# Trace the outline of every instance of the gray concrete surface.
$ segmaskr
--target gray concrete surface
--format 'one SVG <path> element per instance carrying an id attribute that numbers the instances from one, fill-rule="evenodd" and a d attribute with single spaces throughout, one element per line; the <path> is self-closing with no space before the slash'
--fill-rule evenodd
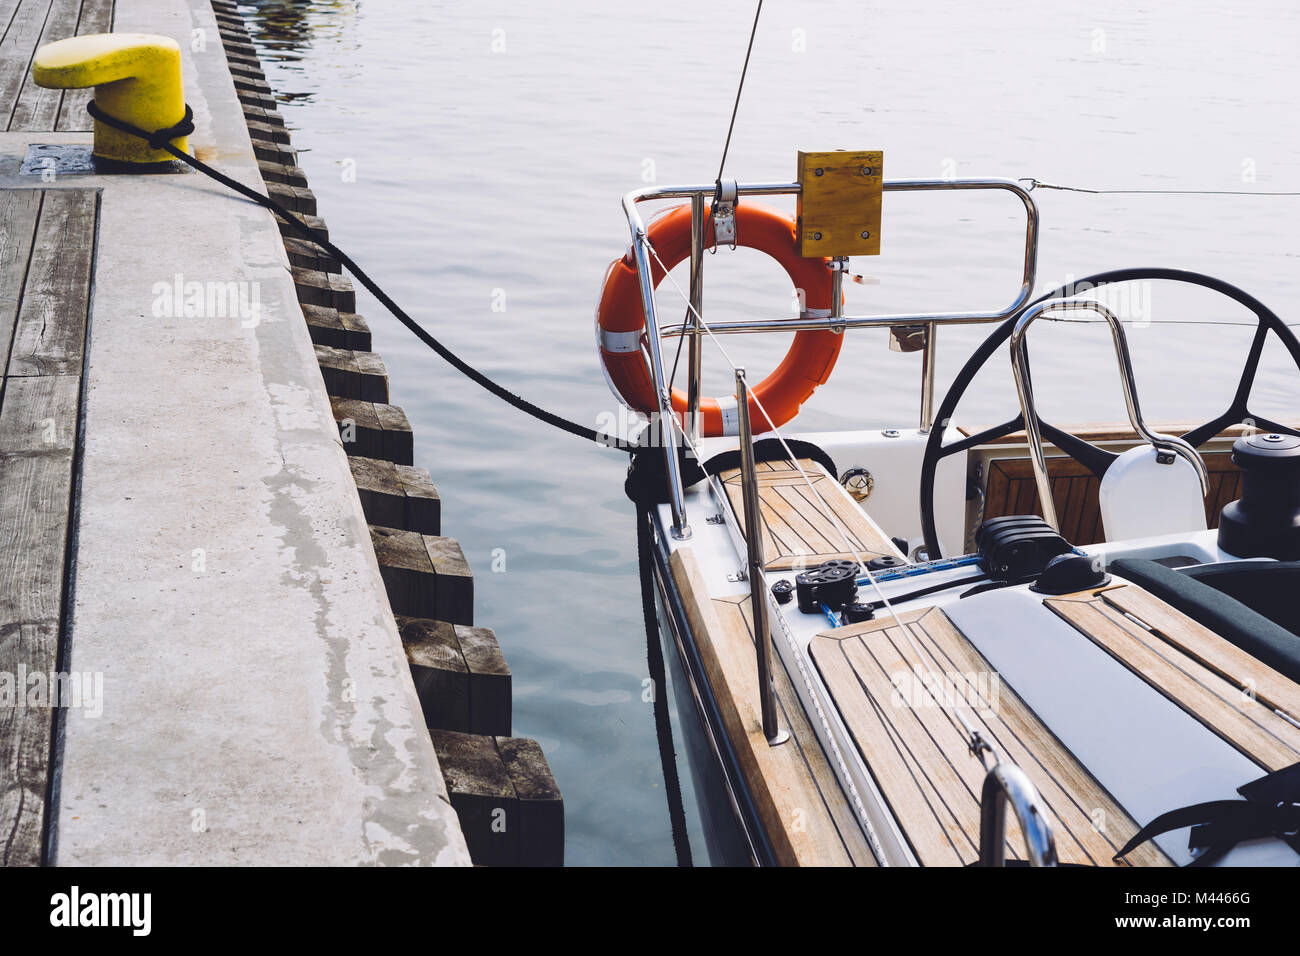
<path id="1" fill-rule="evenodd" d="M 0 134 L 0 186 L 102 186 L 103 202 L 92 309 L 69 669 L 104 674 L 103 713 L 67 710 L 57 788 L 57 864 L 468 864 L 468 857 L 423 720 L 274 222 L 268 213 L 196 174 L 142 177 L 67 177 L 44 185 L 16 172 L 28 142 L 87 142 L 87 134 Z M 207 0 L 117 0 L 116 31 L 170 34 L 185 50 L 186 94 L 198 126 L 190 142 L 198 155 L 245 182 L 261 184 Z M 261 314 L 183 315 L 167 310 L 164 291 L 179 275 L 183 283 L 253 282 Z M 195 29 L 206 30 L 206 51 L 191 50 Z"/>

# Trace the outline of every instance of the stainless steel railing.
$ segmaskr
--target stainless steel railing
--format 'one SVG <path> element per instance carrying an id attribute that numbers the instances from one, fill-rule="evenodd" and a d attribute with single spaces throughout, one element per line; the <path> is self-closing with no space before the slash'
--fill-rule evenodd
<path id="1" fill-rule="evenodd" d="M 1004 179 L 918 180 L 885 181 L 882 188 L 887 192 L 1002 190 L 1017 196 L 1026 210 L 1026 225 L 1022 279 L 1017 295 L 1007 307 L 993 312 L 932 313 L 843 316 L 841 289 L 845 259 L 832 260 L 834 288 L 831 315 L 709 323 L 708 332 L 702 326 L 703 253 L 708 243 L 705 228 L 705 200 L 715 192 L 715 185 L 652 187 L 628 192 L 621 201 L 630 229 L 646 326 L 650 368 L 660 422 L 668 422 L 673 414 L 670 387 L 665 376 L 661 338 L 689 335 L 687 405 L 684 428 L 693 440 L 700 436 L 701 337 L 705 334 L 731 334 L 830 329 L 841 332 L 847 329 L 921 325 L 926 329 L 921 382 L 920 427 L 923 432 L 932 426 L 935 367 L 935 335 L 939 325 L 1001 322 L 1023 307 L 1031 296 L 1036 276 L 1039 232 L 1038 209 L 1029 191 L 1018 182 Z M 684 322 L 661 329 L 656 309 L 647 229 L 637 207 L 645 201 L 689 199 L 692 212 L 690 305 Z M 690 537 L 676 439 L 671 427 L 665 427 L 665 451 L 673 524 L 670 532 L 679 539 Z M 728 180 L 725 187 L 739 198 L 759 196 L 796 195 L 802 190 L 798 182 L 738 184 Z"/>
<path id="2" fill-rule="evenodd" d="M 1191 445 L 1181 438 L 1152 431 L 1145 423 L 1140 410 L 1130 353 L 1122 323 L 1110 308 L 1097 300 L 1059 299 L 1039 303 L 1027 310 L 1017 322 L 1010 338 L 1013 372 L 1023 418 L 1037 490 L 1044 518 L 1057 531 L 1060 527 L 1051 489 L 1040 429 L 1033 396 L 1025 344 L 1026 332 L 1031 324 L 1048 311 L 1091 311 L 1101 316 L 1110 328 L 1120 370 L 1120 378 L 1128 416 L 1134 431 L 1172 462 L 1174 455 L 1184 458 L 1192 465 L 1200 480 L 1203 495 L 1208 495 L 1208 475 L 1204 461 Z"/>
<path id="3" fill-rule="evenodd" d="M 1001 867 L 1005 865 L 1006 836 L 1006 809 L 1009 802 L 1025 838 L 1028 863 L 1036 867 L 1055 867 L 1058 863 L 1053 832 L 1040 796 L 1026 774 L 1013 764 L 1000 761 L 987 772 L 981 792 L 980 866 Z"/>
<path id="4" fill-rule="evenodd" d="M 762 729 L 769 745 L 776 746 L 789 739 L 789 733 L 779 726 L 772 672 L 771 638 L 767 618 L 767 593 L 764 584 L 764 559 L 762 547 L 760 504 L 750 416 L 748 388 L 743 367 L 735 370 L 740 437 L 741 478 L 747 552 L 747 575 L 750 587 L 751 608 L 756 648 Z"/>

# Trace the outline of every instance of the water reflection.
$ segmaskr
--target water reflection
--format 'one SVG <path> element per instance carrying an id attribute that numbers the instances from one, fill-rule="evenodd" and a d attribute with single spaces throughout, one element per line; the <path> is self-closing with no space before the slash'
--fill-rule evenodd
<path id="1" fill-rule="evenodd" d="M 239 10 L 263 61 L 296 65 L 319 39 L 342 45 L 349 50 L 355 45 L 349 41 L 360 5 L 360 0 L 312 0 L 305 2 L 290 0 L 257 0 L 240 4 Z M 311 102 L 311 91 L 276 90 L 278 100 Z"/>

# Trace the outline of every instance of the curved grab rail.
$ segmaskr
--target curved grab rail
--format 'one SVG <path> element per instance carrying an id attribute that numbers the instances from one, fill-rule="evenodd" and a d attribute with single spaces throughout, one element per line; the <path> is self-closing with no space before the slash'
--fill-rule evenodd
<path id="1" fill-rule="evenodd" d="M 1001 762 L 991 768 L 986 775 L 981 792 L 980 866 L 1001 867 L 1005 865 L 1006 831 L 1006 807 L 1009 802 L 1025 837 L 1028 862 L 1033 867 L 1056 867 L 1058 863 L 1053 832 L 1040 796 L 1026 774 L 1013 764 Z"/>
<path id="2" fill-rule="evenodd" d="M 1091 311 L 1102 317 L 1110 327 L 1117 358 L 1128 417 L 1134 430 L 1171 464 L 1174 455 L 1184 458 L 1192 465 L 1199 478 L 1203 495 L 1208 494 L 1209 486 L 1207 470 L 1203 460 L 1193 447 L 1182 438 L 1152 431 L 1142 418 L 1126 336 L 1121 322 L 1107 306 L 1095 300 L 1059 299 L 1040 302 L 1028 308 L 1017 322 L 1010 336 L 1010 347 L 1014 378 L 1022 412 L 1038 494 L 1046 521 L 1058 532 L 1060 527 L 1051 491 L 1040 428 L 1034 402 L 1025 347 L 1025 333 L 1031 324 L 1047 311 Z"/>

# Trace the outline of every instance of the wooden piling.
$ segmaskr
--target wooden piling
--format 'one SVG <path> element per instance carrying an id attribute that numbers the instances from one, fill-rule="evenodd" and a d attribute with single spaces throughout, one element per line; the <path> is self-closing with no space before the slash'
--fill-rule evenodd
<path id="1" fill-rule="evenodd" d="M 350 280 L 341 274 L 310 270 L 297 267 L 290 267 L 300 303 L 332 308 L 345 312 L 354 312 L 356 307 L 356 295 Z"/>
<path id="2" fill-rule="evenodd" d="M 370 351 L 372 342 L 370 330 L 363 317 L 354 313 L 340 313 L 337 309 L 301 304 L 313 343 L 356 351 Z"/>
<path id="3" fill-rule="evenodd" d="M 413 437 L 410 426 L 402 409 L 397 406 L 331 397 L 331 406 L 345 448 L 349 455 L 383 459 L 401 465 L 413 465 Z"/>
<path id="4" fill-rule="evenodd" d="M 454 539 L 371 525 L 372 542 L 394 613 L 412 617 L 432 618 L 455 624 L 473 624 L 473 576 L 459 545 Z"/>
<path id="5" fill-rule="evenodd" d="M 511 674 L 493 631 L 487 628 L 451 624 L 444 621 L 398 615 L 397 622 L 428 727 L 469 733 L 508 736 L 511 731 Z"/>
<path id="6" fill-rule="evenodd" d="M 284 244 L 291 266 L 306 270 L 336 274 L 341 273 L 341 265 L 323 246 L 309 240 L 295 237 L 284 237 Z M 275 167 L 282 170 L 287 167 Z"/>
<path id="7" fill-rule="evenodd" d="M 353 456 L 349 460 L 367 520 L 369 524 L 432 535 L 441 534 L 441 498 L 427 471 L 421 468 L 393 464 L 389 461 Z"/>
<path id="8" fill-rule="evenodd" d="M 563 862 L 563 802 L 539 745 L 532 739 L 483 736 L 438 730 L 430 732 L 447 782 L 450 801 L 457 811 L 473 861 L 481 865 L 560 866 Z"/>
<path id="9" fill-rule="evenodd" d="M 318 363 L 329 394 L 343 398 L 382 403 L 387 402 L 389 395 L 387 371 L 381 358 L 372 352 L 360 352 L 317 345 L 315 349 Z"/>

